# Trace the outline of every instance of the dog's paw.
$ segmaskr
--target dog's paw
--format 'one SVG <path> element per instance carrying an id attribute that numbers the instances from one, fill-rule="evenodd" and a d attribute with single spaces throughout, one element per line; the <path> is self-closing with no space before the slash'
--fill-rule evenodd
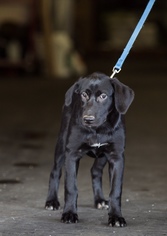
<path id="1" fill-rule="evenodd" d="M 108 225 L 114 227 L 114 226 L 117 227 L 126 227 L 127 225 L 125 219 L 122 217 L 115 216 L 111 215 L 111 217 L 109 214 Z"/>
<path id="2" fill-rule="evenodd" d="M 70 211 L 62 214 L 61 222 L 66 223 L 78 223 L 79 222 L 78 217 L 78 215 L 77 214 Z"/>
<path id="3" fill-rule="evenodd" d="M 100 210 L 103 209 L 108 209 L 109 207 L 108 201 L 103 199 L 99 199 L 101 200 L 97 200 L 95 203 L 95 207 Z"/>
<path id="4" fill-rule="evenodd" d="M 50 210 L 59 210 L 60 208 L 60 203 L 59 202 L 54 200 L 49 200 L 51 201 L 46 201 L 45 205 L 45 209 Z"/>

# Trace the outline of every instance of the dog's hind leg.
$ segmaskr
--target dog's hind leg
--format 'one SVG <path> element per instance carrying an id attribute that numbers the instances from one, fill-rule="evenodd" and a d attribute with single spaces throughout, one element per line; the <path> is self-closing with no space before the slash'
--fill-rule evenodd
<path id="1" fill-rule="evenodd" d="M 91 169 L 92 182 L 92 186 L 94 195 L 94 203 L 96 208 L 99 209 L 108 209 L 108 201 L 104 198 L 102 186 L 102 181 L 103 169 L 107 162 L 107 158 L 104 156 L 105 157 L 97 158 L 96 158 L 93 165 Z"/>
<path id="2" fill-rule="evenodd" d="M 49 187 L 47 199 L 45 204 L 45 208 L 51 210 L 59 209 L 60 208 L 60 204 L 58 198 L 58 194 L 59 184 L 62 172 L 62 168 L 64 163 L 65 157 L 65 151 L 66 139 L 69 121 L 68 111 L 67 107 L 64 107 L 63 111 L 61 127 L 60 129 L 56 147 L 55 150 L 54 160 L 54 164 L 52 170 L 50 174 L 49 183 Z"/>
<path id="3" fill-rule="evenodd" d="M 59 184 L 62 172 L 62 167 L 64 163 L 64 155 L 62 154 L 58 155 L 58 153 L 56 149 L 55 156 L 54 165 L 50 174 L 49 183 L 49 187 L 47 199 L 45 204 L 45 208 L 49 210 L 61 209 L 60 208 L 60 204 L 58 198 L 58 194 Z"/>

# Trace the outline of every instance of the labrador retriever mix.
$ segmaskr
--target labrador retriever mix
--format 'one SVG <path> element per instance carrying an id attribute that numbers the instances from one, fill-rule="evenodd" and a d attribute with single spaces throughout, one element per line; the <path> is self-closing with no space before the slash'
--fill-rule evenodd
<path id="1" fill-rule="evenodd" d="M 61 175 L 63 164 L 65 167 L 65 203 L 61 221 L 65 223 L 78 223 L 77 206 L 77 199 L 78 195 L 77 186 L 77 175 L 80 159 L 85 155 L 96 158 L 91 169 L 92 183 L 94 198 L 94 203 L 96 208 L 107 208 L 109 217 L 108 222 L 108 226 L 113 226 L 122 227 L 126 226 L 126 222 L 121 213 L 121 199 L 123 178 L 124 164 L 125 133 L 124 116 L 134 98 L 134 91 L 115 78 L 112 79 L 107 75 L 99 73 L 94 73 L 87 77 L 81 78 L 74 84 L 70 87 L 65 96 L 65 101 L 63 109 L 62 120 L 60 131 L 55 151 L 54 165 L 50 175 L 48 196 L 46 201 L 45 208 L 53 210 L 61 208 L 58 199 L 58 194 L 59 182 Z M 103 169 L 107 162 L 109 166 L 110 192 L 108 201 L 103 197 L 102 182 L 102 175 Z"/>

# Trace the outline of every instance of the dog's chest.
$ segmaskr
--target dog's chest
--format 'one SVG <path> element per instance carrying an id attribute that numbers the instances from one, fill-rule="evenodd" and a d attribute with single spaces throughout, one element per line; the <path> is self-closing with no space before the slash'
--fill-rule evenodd
<path id="1" fill-rule="evenodd" d="M 87 137 L 87 143 L 86 141 L 87 146 L 87 150 L 88 150 L 87 154 L 88 156 L 96 158 L 99 157 L 99 158 L 103 156 L 104 151 L 105 151 L 109 148 L 110 144 L 108 138 L 107 140 L 107 136 L 102 136 L 95 134 L 93 135 L 89 135 L 91 136 Z"/>
<path id="2" fill-rule="evenodd" d="M 91 134 L 87 136 L 86 141 L 86 142 L 88 145 L 89 146 L 93 148 L 98 148 L 108 145 L 108 141 L 107 136 L 103 136 L 96 133 L 92 134 Z"/>

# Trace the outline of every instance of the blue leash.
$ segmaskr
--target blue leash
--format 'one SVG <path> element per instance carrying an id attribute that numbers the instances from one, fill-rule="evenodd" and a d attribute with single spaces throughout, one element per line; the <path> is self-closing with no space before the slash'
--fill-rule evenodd
<path id="1" fill-rule="evenodd" d="M 144 24 L 146 19 L 150 12 L 155 2 L 155 0 L 150 0 L 147 5 L 144 12 L 143 13 L 136 27 L 127 44 L 123 51 L 122 55 L 121 56 L 118 60 L 114 67 L 113 68 L 113 72 L 111 76 L 109 77 L 112 78 L 113 78 L 115 74 L 120 72 L 121 70 L 121 68 L 126 58 L 129 53 L 130 49 L 132 48 L 133 44 L 137 37 L 140 31 Z"/>

